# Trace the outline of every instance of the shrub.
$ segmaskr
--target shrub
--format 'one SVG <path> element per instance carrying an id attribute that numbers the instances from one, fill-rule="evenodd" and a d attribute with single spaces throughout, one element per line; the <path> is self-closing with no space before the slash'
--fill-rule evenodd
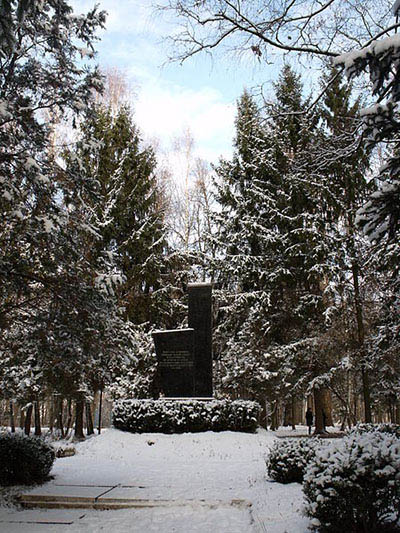
<path id="1" fill-rule="evenodd" d="M 258 425 L 258 419 L 260 407 L 256 402 L 237 400 L 238 401 L 220 400 L 207 401 L 191 400 L 180 401 L 172 400 L 122 400 L 115 402 L 113 409 L 113 424 L 118 429 L 139 433 L 150 432 L 174 433 L 210 431 L 224 431 L 228 430 L 235 431 L 254 432 Z"/>
<path id="2" fill-rule="evenodd" d="M 375 424 L 369 423 L 360 423 L 353 427 L 348 433 L 348 435 L 352 435 L 368 433 L 375 432 L 383 433 L 387 433 L 395 436 L 400 439 L 400 425 L 396 424 L 388 423 Z"/>
<path id="3" fill-rule="evenodd" d="M 52 447 L 46 443 L 41 438 L 35 437 L 30 437 L 20 434 L 1 433 L 0 436 L 0 485 L 27 484 L 43 481 L 48 477 L 55 458 L 55 453 Z"/>
<path id="4" fill-rule="evenodd" d="M 400 441 L 394 435 L 376 432 L 348 436 L 334 448 L 317 451 L 314 458 L 306 469 L 303 486 L 307 504 L 306 511 L 311 518 L 313 527 L 323 533 L 381 533 L 385 531 L 395 531 L 395 525 L 399 518 L 400 494 Z"/>
<path id="5" fill-rule="evenodd" d="M 302 482 L 305 469 L 312 458 L 314 458 L 316 449 L 326 444 L 317 439 L 301 438 L 303 439 L 284 439 L 275 441 L 271 448 L 266 462 L 269 476 L 274 480 L 281 483 Z"/>

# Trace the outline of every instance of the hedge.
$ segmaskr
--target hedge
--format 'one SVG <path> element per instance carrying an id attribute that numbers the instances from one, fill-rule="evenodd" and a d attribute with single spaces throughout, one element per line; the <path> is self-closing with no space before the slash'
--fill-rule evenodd
<path id="1" fill-rule="evenodd" d="M 355 425 L 352 429 L 348 431 L 348 435 L 359 435 L 367 433 L 372 433 L 377 432 L 390 434 L 400 438 L 400 425 L 391 423 L 381 423 L 377 424 L 369 423 L 360 423 Z"/>
<path id="2" fill-rule="evenodd" d="M 209 431 L 232 431 L 255 432 L 258 426 L 258 419 L 261 407 L 256 402 L 240 400 L 214 400 L 210 401 L 192 400 L 136 400 L 128 399 L 115 402 L 113 409 L 113 423 L 115 428 L 136 433 L 151 433 L 155 432 L 166 433 L 200 432 Z"/>

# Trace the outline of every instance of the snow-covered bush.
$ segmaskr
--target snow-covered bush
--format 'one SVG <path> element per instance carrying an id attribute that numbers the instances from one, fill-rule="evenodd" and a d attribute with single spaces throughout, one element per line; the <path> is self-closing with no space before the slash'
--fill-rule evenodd
<path id="1" fill-rule="evenodd" d="M 350 435 L 362 434 L 366 433 L 377 432 L 390 434 L 400 438 L 400 425 L 396 424 L 388 423 L 375 424 L 369 423 L 360 423 L 353 427 L 348 433 Z"/>
<path id="2" fill-rule="evenodd" d="M 316 450 L 325 444 L 318 439 L 301 438 L 303 439 L 285 439 L 275 441 L 271 448 L 266 461 L 268 474 L 274 480 L 281 483 L 302 482 L 306 466 L 309 464 L 310 460 L 314 458 Z"/>
<path id="3" fill-rule="evenodd" d="M 122 400 L 114 403 L 113 414 L 113 424 L 118 429 L 139 433 L 150 432 L 173 433 L 211 431 L 233 431 L 254 432 L 258 425 L 258 419 L 260 407 L 256 402 L 237 400 L 236 401 L 224 400 L 203 401 L 193 400 L 178 401 L 174 400 Z"/>
<path id="4" fill-rule="evenodd" d="M 377 432 L 356 434 L 347 437 L 333 448 L 326 448 L 317 452 L 305 471 L 303 487 L 307 502 L 306 511 L 311 518 L 314 529 L 322 533 L 382 533 L 386 531 L 395 531 L 395 525 L 400 516 L 400 441 L 393 435 Z"/>
<path id="5" fill-rule="evenodd" d="M 30 437 L 20 434 L 1 433 L 0 436 L 0 485 L 28 484 L 43 481 L 48 477 L 55 458 L 55 453 L 52 447 L 40 438 L 36 437 Z"/>

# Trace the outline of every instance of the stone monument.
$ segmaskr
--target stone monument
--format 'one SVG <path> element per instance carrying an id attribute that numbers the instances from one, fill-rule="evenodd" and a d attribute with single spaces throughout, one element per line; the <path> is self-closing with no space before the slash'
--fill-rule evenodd
<path id="1" fill-rule="evenodd" d="M 158 363 L 162 392 L 165 397 L 184 398 L 211 398 L 213 393 L 212 377 L 212 283 L 194 283 L 188 285 L 188 322 L 189 328 L 154 332 L 153 335 Z"/>

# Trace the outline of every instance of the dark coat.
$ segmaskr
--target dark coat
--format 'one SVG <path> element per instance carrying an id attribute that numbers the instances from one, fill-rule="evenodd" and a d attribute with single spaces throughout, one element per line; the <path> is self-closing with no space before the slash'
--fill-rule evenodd
<path id="1" fill-rule="evenodd" d="M 313 423 L 313 414 L 311 410 L 307 410 L 306 413 L 306 422 L 308 426 L 311 426 Z"/>

